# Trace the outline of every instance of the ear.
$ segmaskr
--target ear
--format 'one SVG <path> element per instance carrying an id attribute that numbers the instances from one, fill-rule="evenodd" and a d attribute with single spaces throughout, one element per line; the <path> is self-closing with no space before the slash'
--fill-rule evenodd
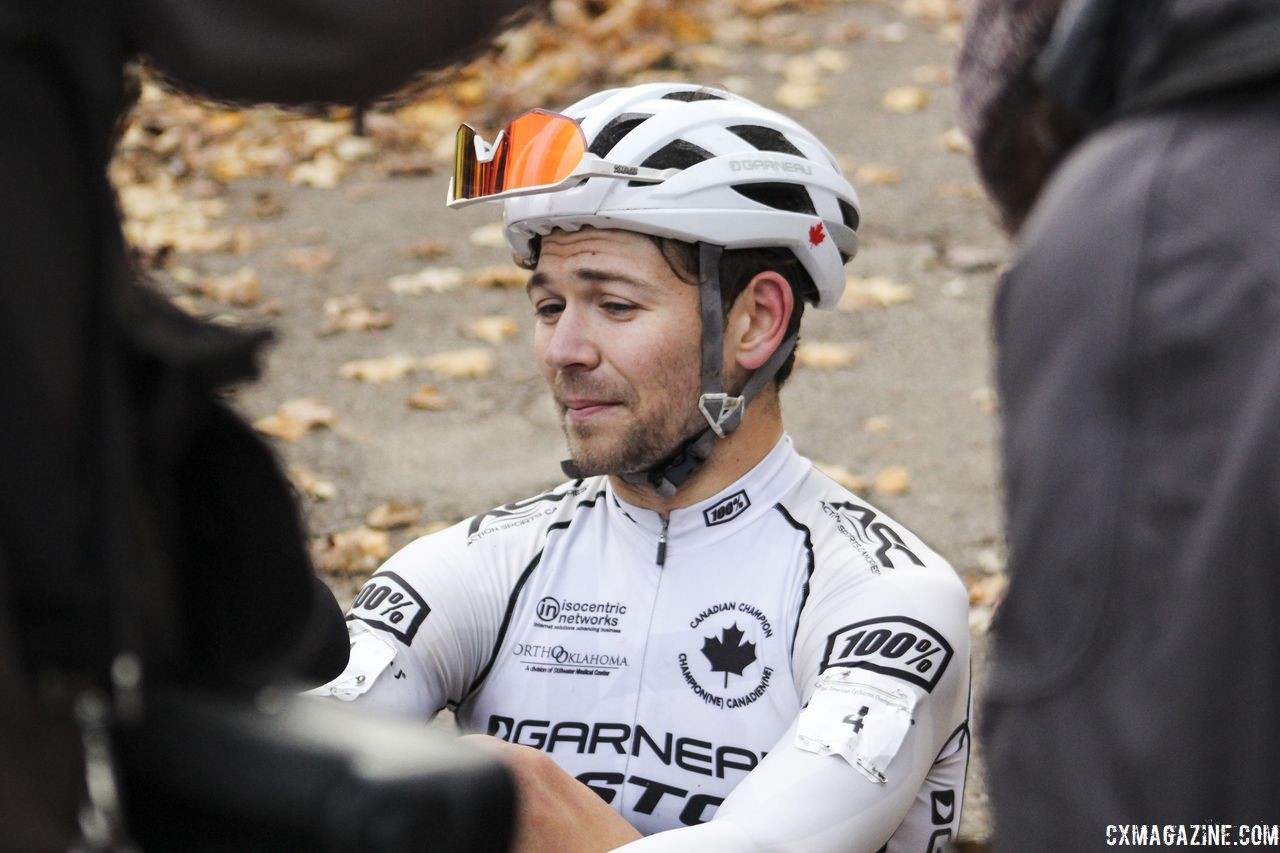
<path id="1" fill-rule="evenodd" d="M 792 289 L 784 277 L 773 271 L 763 271 L 754 276 L 734 304 L 726 324 L 726 360 L 749 372 L 763 366 L 784 339 L 788 323 L 794 309 L 794 298 Z"/>

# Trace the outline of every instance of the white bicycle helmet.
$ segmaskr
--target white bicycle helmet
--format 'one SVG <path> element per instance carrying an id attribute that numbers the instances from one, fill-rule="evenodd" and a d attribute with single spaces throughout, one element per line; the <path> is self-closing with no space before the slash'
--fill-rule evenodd
<path id="1" fill-rule="evenodd" d="M 819 308 L 832 308 L 846 286 L 843 266 L 857 251 L 860 214 L 856 192 L 841 174 L 832 154 L 814 135 L 789 118 L 729 92 L 697 86 L 658 83 L 604 91 L 573 104 L 562 113 L 579 122 L 591 153 L 616 166 L 678 171 L 659 183 L 597 176 L 566 189 L 507 198 L 504 203 L 505 236 L 516 255 L 526 263 L 535 263 L 538 238 L 558 229 L 574 231 L 586 226 L 626 230 L 698 244 L 702 334 L 702 392 L 698 405 L 709 427 L 686 441 L 668 459 L 650 470 L 623 474 L 628 481 L 647 485 L 668 497 L 707 459 L 717 438 L 736 430 L 747 404 L 776 373 L 794 349 L 797 337 L 788 335 L 766 364 L 754 371 L 738 396 L 724 393 L 722 378 L 723 319 L 718 264 L 724 250 L 770 247 L 789 249 L 807 272 L 815 288 L 799 296 Z M 571 461 L 562 464 L 569 476 L 580 476 Z"/>
<path id="2" fill-rule="evenodd" d="M 640 167 L 681 169 L 678 174 L 658 184 L 596 177 L 566 190 L 506 199 L 504 213 L 507 240 L 518 257 L 533 261 L 533 238 L 558 228 L 573 231 L 585 226 L 622 229 L 695 243 L 709 243 L 727 249 L 776 246 L 790 249 L 809 274 L 818 293 L 802 295 L 819 309 L 833 307 L 845 288 L 844 263 L 856 253 L 860 206 L 854 189 L 842 175 L 831 152 L 811 133 L 787 117 L 730 92 L 688 85 L 657 83 L 604 91 L 579 101 L 562 112 L 581 123 L 590 152 L 612 163 Z"/>

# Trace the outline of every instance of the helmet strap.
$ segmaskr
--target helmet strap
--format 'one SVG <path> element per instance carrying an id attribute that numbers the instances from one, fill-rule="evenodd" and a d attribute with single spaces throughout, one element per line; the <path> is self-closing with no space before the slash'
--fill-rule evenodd
<path id="1" fill-rule="evenodd" d="M 702 466 L 710 456 L 717 438 L 724 438 L 737 429 L 748 404 L 774 376 L 796 345 L 798 334 L 789 334 L 764 364 L 751 373 L 739 395 L 730 395 L 724 392 L 723 376 L 724 316 L 722 304 L 719 270 L 723 246 L 700 243 L 699 295 L 702 326 L 700 410 L 709 426 L 686 441 L 666 460 L 645 471 L 622 473 L 621 477 L 625 482 L 648 487 L 665 499 L 674 496 L 679 487 Z M 587 475 L 570 460 L 564 460 L 560 465 L 567 476 L 580 478 Z"/>

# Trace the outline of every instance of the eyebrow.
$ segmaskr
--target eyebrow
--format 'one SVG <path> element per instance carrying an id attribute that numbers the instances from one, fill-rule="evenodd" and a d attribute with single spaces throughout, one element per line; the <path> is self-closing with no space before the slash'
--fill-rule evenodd
<path id="1" fill-rule="evenodd" d="M 648 281 L 630 276 L 620 272 L 612 272 L 591 268 L 579 268 L 572 273 L 574 278 L 590 282 L 621 282 L 649 290 L 653 285 Z M 526 293 L 537 287 L 547 286 L 552 279 L 545 272 L 534 272 L 526 284 Z"/>

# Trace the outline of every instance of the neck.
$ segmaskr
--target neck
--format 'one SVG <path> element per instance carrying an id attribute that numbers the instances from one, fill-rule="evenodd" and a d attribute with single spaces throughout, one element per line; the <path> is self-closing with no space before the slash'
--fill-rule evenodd
<path id="1" fill-rule="evenodd" d="M 723 439 L 717 439 L 711 454 L 703 465 L 688 478 L 670 499 L 663 499 L 648 487 L 627 482 L 617 475 L 610 475 L 610 481 L 616 493 L 633 505 L 653 510 L 664 516 L 672 510 L 690 506 L 712 496 L 740 478 L 761 462 L 779 441 L 783 432 L 781 413 L 775 401 L 763 394 L 749 404 L 738 429 Z"/>

